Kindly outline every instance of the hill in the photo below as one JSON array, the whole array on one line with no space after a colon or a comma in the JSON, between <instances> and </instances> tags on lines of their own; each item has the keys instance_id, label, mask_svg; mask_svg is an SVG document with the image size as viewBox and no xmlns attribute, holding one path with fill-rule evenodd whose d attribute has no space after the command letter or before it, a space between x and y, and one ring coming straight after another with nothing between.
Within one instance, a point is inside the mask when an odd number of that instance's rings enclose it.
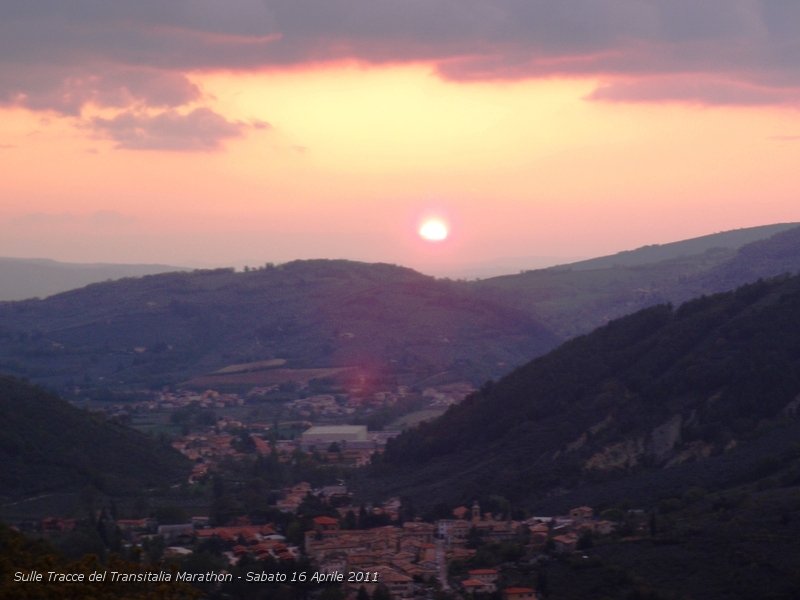
<instances>
[{"instance_id":1,"label":"hill","mask_svg":"<svg viewBox=\"0 0 800 600\"><path fill-rule=\"evenodd\" d=\"M38 494L80 489L85 486L92 486L106 493L115 494L170 484L187 474L189 463L170 447L163 446L141 433L79 410L57 397L25 382L0 375L0 464L0 498L6 501Z\"/></svg>"},{"instance_id":2,"label":"hill","mask_svg":"<svg viewBox=\"0 0 800 600\"><path fill-rule=\"evenodd\" d=\"M525 365L494 384L489 384L438 419L392 440L371 484L385 494L402 492L423 502L465 502L491 491L519 504L542 510L559 510L583 503L600 504L651 502L698 485L714 490L763 477L786 467L799 471L794 451L800 430L800 276L746 285L734 291L691 301L675 309L666 304L648 308L563 344L558 349Z\"/></svg>"},{"instance_id":3,"label":"hill","mask_svg":"<svg viewBox=\"0 0 800 600\"><path fill-rule=\"evenodd\" d=\"M760 278L800 272L800 228L795 224L783 224L726 232L659 246L650 246L629 252L567 265L478 281L472 284L486 300L499 302L538 319L563 339L586 333L610 320L649 306L667 302L678 303L697 296L729 290Z\"/></svg>"},{"instance_id":4,"label":"hill","mask_svg":"<svg viewBox=\"0 0 800 600\"><path fill-rule=\"evenodd\" d=\"M70 263L44 259L28 259L0 257L0 301L22 300L27 298L44 297L72 289L83 287L92 283L127 277L138 277L151 274L186 270L181 267L153 264Z\"/></svg>"},{"instance_id":5,"label":"hill","mask_svg":"<svg viewBox=\"0 0 800 600\"><path fill-rule=\"evenodd\" d=\"M43 299L0 304L0 370L60 389L90 389L96 398L111 390L181 384L190 381L198 387L239 388L274 384L276 378L292 381L333 373L355 379L388 376L411 385L435 374L479 384L555 347L560 342L639 309L665 302L679 303L695 296L727 290L759 278L800 271L800 226L778 225L724 233L627 253L627 263L588 269L585 263L472 282L440 280L398 266L332 260L300 261L239 273L229 268L164 274L99 283ZM218 373L222 368L268 360L285 360L285 370L263 369L239 373ZM667 256L656 263L639 263Z\"/></svg>"},{"instance_id":6,"label":"hill","mask_svg":"<svg viewBox=\"0 0 800 600\"><path fill-rule=\"evenodd\" d=\"M463 283L439 280L393 265L322 260L304 261L240 273L227 269L164 274L97 284L44 299L0 304L0 369L55 386L110 386L175 384L232 365L284 358L287 368L356 367L368 372L387 370L413 379L448 370L481 382L555 346L559 340L530 316L479 296Z\"/></svg>"},{"instance_id":7,"label":"hill","mask_svg":"<svg viewBox=\"0 0 800 600\"><path fill-rule=\"evenodd\" d=\"M662 261L703 254L709 251L726 249L734 251L748 244L765 239L782 232L797 227L799 223L781 223L726 231L669 243L648 245L643 247L606 256L579 261L555 267L553 269L567 269L573 271L598 269L616 267L629 267L657 263Z\"/></svg>"}]
</instances>

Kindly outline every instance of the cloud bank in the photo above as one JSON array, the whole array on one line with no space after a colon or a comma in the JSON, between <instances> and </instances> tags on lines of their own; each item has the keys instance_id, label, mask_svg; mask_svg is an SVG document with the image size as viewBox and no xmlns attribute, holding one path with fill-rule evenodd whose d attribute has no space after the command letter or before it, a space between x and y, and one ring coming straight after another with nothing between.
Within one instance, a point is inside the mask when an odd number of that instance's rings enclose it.
<instances>
[{"instance_id":1,"label":"cloud bank","mask_svg":"<svg viewBox=\"0 0 800 600\"><path fill-rule=\"evenodd\" d=\"M192 0L113 2L101 0L51 1L0 4L0 103L79 117L87 105L120 110L118 117L91 121L96 130L113 138L122 148L215 148L221 140L239 135L242 127L206 110L192 110L203 103L203 94L188 75L217 70L240 72L303 67L345 60L374 65L426 62L442 78L457 82L511 80L553 77L591 77L601 82L589 100L611 102L683 101L714 105L797 105L800 100L800 42L795 29L800 20L800 2L789 0L558 0L327 0L323 2L307 0ZM178 142L190 125L199 127L210 135Z\"/></svg>"}]
</instances>

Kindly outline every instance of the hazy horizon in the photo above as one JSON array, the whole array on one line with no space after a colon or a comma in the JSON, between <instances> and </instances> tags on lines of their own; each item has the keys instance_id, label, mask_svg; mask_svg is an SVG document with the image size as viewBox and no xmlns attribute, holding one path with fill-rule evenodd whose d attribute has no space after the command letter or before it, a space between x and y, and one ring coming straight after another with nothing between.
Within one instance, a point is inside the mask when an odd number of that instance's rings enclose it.
<instances>
[{"instance_id":1,"label":"hazy horizon","mask_svg":"<svg viewBox=\"0 0 800 600\"><path fill-rule=\"evenodd\" d=\"M70 265L92 266L96 265L109 266L167 266L182 269L198 269L233 268L240 271L246 268L256 268L269 263L281 264L298 260L350 260L368 263L388 263L411 268L424 274L439 277L463 279L475 279L514 274L527 270L534 270L569 264L629 252L651 246L658 246L672 244L722 233L722 230L706 232L691 238L652 240L640 246L620 248L607 253L578 256L517 256L479 257L471 262L441 262L437 264L421 266L388 260L374 260L367 257L343 256L300 256L283 260L274 260L268 257L235 258L229 261L198 261L194 259L188 259L179 263L158 259L146 262L119 262L99 259L93 260L67 260L50 256L18 256L6 255L0 256L0 260L7 259L25 261L53 261ZM778 225L781 223L763 223L752 227L756 228L766 226ZM725 231L732 232L750 228L746 227Z\"/></svg>"}]
</instances>

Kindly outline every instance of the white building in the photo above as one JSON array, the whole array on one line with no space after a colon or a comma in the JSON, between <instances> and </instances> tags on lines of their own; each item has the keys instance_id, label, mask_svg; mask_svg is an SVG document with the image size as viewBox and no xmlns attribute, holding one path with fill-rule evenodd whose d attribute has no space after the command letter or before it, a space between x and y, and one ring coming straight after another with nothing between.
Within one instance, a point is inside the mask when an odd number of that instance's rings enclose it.
<instances>
[{"instance_id":1,"label":"white building","mask_svg":"<svg viewBox=\"0 0 800 600\"><path fill-rule=\"evenodd\" d=\"M344 449L350 444L360 445L369 441L367 434L367 427L363 425L332 425L328 426L313 426L301 434L301 445L304 450L316 449L324 452L333 443L337 443Z\"/></svg>"}]
</instances>

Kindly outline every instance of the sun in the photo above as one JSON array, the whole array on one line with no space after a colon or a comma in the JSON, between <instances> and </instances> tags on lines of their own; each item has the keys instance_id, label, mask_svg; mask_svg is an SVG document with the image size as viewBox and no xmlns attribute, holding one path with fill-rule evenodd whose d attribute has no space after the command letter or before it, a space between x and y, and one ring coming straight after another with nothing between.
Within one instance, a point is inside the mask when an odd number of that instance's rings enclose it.
<instances>
[{"instance_id":1,"label":"sun","mask_svg":"<svg viewBox=\"0 0 800 600\"><path fill-rule=\"evenodd\" d=\"M420 226L418 232L421 238L427 241L434 242L440 242L446 240L449 234L449 228L447 223L441 219L437 218L428 218Z\"/></svg>"}]
</instances>

